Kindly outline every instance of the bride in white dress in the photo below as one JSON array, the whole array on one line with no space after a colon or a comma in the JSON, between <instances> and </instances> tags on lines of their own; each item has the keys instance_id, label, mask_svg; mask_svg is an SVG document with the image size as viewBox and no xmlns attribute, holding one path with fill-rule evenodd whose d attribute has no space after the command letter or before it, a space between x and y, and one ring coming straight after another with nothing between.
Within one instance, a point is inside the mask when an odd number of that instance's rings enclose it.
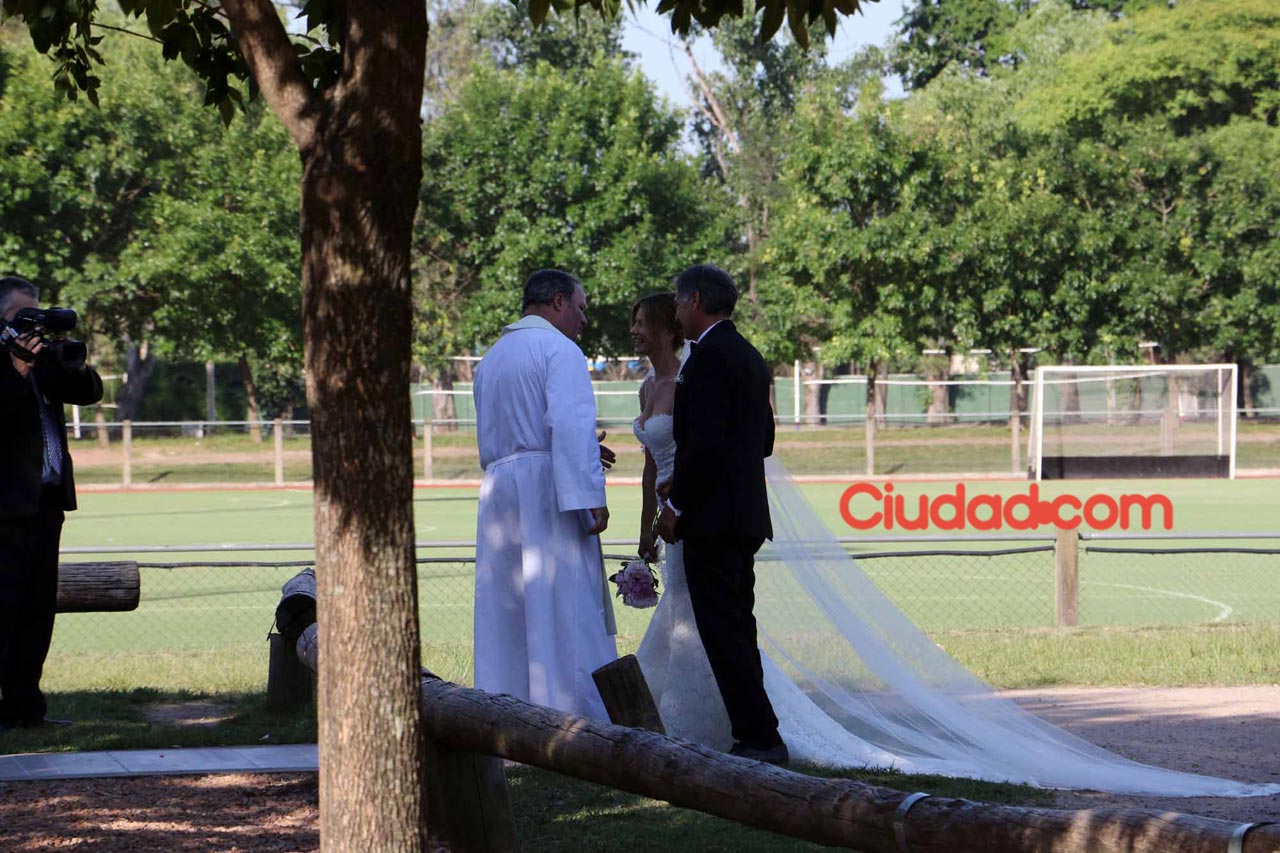
<instances>
[{"instance_id":1,"label":"bride in white dress","mask_svg":"<svg viewBox=\"0 0 1280 853\"><path fill-rule=\"evenodd\" d=\"M757 616L765 686L793 761L829 766L885 768L1056 787L1181 796L1259 796L1280 793L1280 785L1255 785L1142 765L1102 749L1039 720L974 677L916 628L855 564L817 518L781 468L770 460L769 487L775 537L757 564ZM698 632L686 583L682 544L663 547L661 596L636 655L669 735L726 751L733 743L729 720ZM653 368L640 389L641 412L632 426L645 454L639 554L652 562L658 559L658 544L650 525L658 509L657 486L670 478L674 465L673 390L684 352L672 294L656 294L640 300L632 309L632 335L637 353L648 357Z\"/></svg>"}]
</instances>

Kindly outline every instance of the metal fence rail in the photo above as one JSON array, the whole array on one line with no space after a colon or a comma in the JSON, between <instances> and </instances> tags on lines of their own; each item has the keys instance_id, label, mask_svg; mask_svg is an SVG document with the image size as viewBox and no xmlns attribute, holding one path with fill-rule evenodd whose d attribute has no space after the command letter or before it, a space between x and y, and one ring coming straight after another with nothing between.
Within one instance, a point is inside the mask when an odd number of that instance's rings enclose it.
<instances>
[{"instance_id":1,"label":"metal fence rail","mask_svg":"<svg viewBox=\"0 0 1280 853\"><path fill-rule=\"evenodd\" d=\"M93 650L140 654L264 648L282 584L303 566L313 565L309 543L166 549L123 546L63 549L63 562L82 562L89 556L130 555L138 559L142 580L141 604L134 613L62 614L55 630L54 654ZM1149 535L1094 535L1082 540L1076 563L1079 626L1209 625L1273 623L1280 619L1280 534L1165 535L1160 538L1181 540L1173 547L1152 546ZM856 562L904 612L928 632L1051 627L1059 623L1062 563L1057 546L1041 534L1016 537L953 537L950 542L964 547L921 547L926 537L868 537L845 542ZM423 646L469 659L473 632L474 542L421 542L417 564ZM618 607L619 643L629 649L642 636L653 611ZM634 543L606 541L608 568L626 559ZM236 557L211 561L194 555L210 551L228 552ZM768 558L761 558L760 571L768 571Z\"/></svg>"}]
</instances>

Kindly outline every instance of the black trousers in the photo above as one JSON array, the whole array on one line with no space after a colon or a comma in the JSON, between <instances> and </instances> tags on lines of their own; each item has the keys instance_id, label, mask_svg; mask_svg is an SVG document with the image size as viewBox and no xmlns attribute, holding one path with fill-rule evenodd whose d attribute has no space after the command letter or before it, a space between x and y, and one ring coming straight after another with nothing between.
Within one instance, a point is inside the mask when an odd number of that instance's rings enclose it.
<instances>
[{"instance_id":1,"label":"black trousers","mask_svg":"<svg viewBox=\"0 0 1280 853\"><path fill-rule=\"evenodd\" d=\"M734 739L748 747L767 749L781 743L776 715L765 691L754 614L754 556L763 543L763 539L737 540L685 539L684 558L687 583L698 629L731 723Z\"/></svg>"},{"instance_id":2,"label":"black trousers","mask_svg":"<svg viewBox=\"0 0 1280 853\"><path fill-rule=\"evenodd\" d=\"M56 605L59 541L64 518L61 491L45 488L35 519L0 521L0 725L10 725L39 721L45 717L47 709L45 698L39 686L52 635Z\"/></svg>"}]
</instances>

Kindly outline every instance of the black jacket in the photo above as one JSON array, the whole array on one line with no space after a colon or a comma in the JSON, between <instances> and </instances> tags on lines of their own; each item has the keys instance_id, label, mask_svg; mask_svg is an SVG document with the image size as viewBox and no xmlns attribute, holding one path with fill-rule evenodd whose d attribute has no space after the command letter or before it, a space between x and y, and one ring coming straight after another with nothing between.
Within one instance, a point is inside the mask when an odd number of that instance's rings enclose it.
<instances>
[{"instance_id":1,"label":"black jacket","mask_svg":"<svg viewBox=\"0 0 1280 853\"><path fill-rule=\"evenodd\" d=\"M35 517L41 495L44 458L43 432L38 399L31 379L20 375L14 367L10 355L0 348L0 521ZM89 405L101 400L103 388L99 375L91 367L69 369L61 365L47 349L38 356L33 370L41 392L52 403L49 407L61 438L63 457L63 509L68 511L76 509L76 502L72 461L66 443L64 404Z\"/></svg>"},{"instance_id":2,"label":"black jacket","mask_svg":"<svg viewBox=\"0 0 1280 853\"><path fill-rule=\"evenodd\" d=\"M772 538L763 460L773 453L775 430L770 400L771 373L758 351L739 333L732 322L725 319L710 329L688 358L677 381L674 406L674 437L677 445L670 500L681 512L676 532L685 539L730 538Z\"/></svg>"}]
</instances>

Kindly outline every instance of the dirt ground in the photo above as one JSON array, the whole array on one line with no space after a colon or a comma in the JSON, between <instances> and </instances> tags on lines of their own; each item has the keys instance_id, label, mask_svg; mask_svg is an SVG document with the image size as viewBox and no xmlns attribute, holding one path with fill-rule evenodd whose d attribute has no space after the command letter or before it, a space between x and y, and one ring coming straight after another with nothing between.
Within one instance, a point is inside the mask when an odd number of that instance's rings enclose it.
<instances>
[{"instance_id":1,"label":"dirt ground","mask_svg":"<svg viewBox=\"0 0 1280 853\"><path fill-rule=\"evenodd\" d=\"M29 783L0 783L0 849L6 853L73 850L100 853L144 853L177 851L205 853L306 853L317 850L317 781L314 774L276 775L231 774L205 777L153 777ZM1257 782L1280 782L1280 685L1227 688L1092 688L1016 691L1010 695L1042 717L1095 743L1134 759L1170 768ZM1243 799L1189 799L1130 797L1092 793L1064 793L1057 796L1058 808L1133 807L1192 813L1240 822L1280 820L1280 796Z\"/></svg>"}]
</instances>

